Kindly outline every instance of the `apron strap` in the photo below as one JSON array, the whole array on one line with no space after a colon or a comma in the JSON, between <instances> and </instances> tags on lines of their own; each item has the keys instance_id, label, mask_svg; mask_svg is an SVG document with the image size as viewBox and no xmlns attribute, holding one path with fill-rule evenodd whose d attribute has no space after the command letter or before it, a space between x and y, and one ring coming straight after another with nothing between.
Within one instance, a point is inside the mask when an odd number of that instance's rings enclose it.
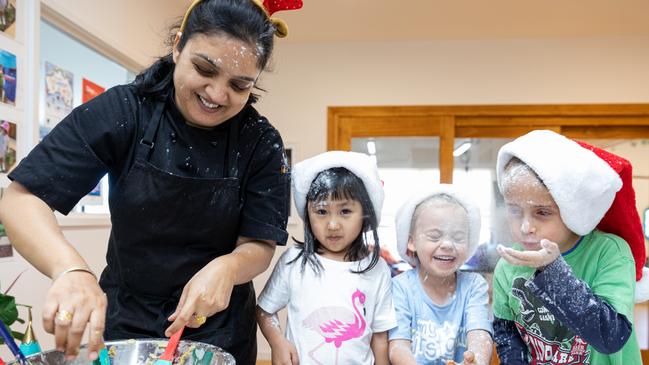
<instances>
[{"instance_id":1,"label":"apron strap","mask_svg":"<svg viewBox=\"0 0 649 365\"><path fill-rule=\"evenodd\" d=\"M166 102L167 98L162 99L164 100L158 102L155 107L153 115L149 122L144 134L143 138L141 140L137 150L137 155L136 157L142 160L148 160L153 149L155 144L155 138L160 125Z\"/></svg>"}]
</instances>

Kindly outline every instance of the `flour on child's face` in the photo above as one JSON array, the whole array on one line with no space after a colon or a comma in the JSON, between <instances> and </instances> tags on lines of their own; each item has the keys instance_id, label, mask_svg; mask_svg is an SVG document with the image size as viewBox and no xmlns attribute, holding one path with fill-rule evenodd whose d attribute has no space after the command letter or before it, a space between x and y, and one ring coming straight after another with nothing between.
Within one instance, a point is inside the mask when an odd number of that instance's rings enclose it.
<instances>
[{"instance_id":1,"label":"flour on child's face","mask_svg":"<svg viewBox=\"0 0 649 365\"><path fill-rule=\"evenodd\" d=\"M531 171L518 169L514 167L511 172L507 170L504 180L504 196L507 212L507 217L514 240L523 246L524 250L541 250L540 240L547 239L558 244L562 252L571 247L577 239L577 235L570 231L563 222L557 205L548 190Z\"/></svg>"},{"instance_id":2,"label":"flour on child's face","mask_svg":"<svg viewBox=\"0 0 649 365\"><path fill-rule=\"evenodd\" d=\"M469 219L465 209L456 204L448 202L433 202L425 207L417 219L408 244L408 249L416 253L419 264L419 269L424 271L426 275L439 278L452 276L467 258L469 241Z\"/></svg>"},{"instance_id":3,"label":"flour on child's face","mask_svg":"<svg viewBox=\"0 0 649 365\"><path fill-rule=\"evenodd\" d=\"M329 198L315 203L311 202L308 203L308 213L311 229L315 237L321 245L323 257L339 261L344 261L345 256L351 245L361 232L363 224L363 210L361 204L355 200L333 200Z\"/></svg>"}]
</instances>

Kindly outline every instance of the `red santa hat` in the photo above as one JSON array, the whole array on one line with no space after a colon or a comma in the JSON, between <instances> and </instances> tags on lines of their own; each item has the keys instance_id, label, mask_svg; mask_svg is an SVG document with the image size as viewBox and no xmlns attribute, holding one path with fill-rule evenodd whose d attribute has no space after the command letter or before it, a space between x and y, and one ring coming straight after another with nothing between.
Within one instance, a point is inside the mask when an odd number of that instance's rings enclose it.
<instances>
[{"instance_id":1,"label":"red santa hat","mask_svg":"<svg viewBox=\"0 0 649 365\"><path fill-rule=\"evenodd\" d=\"M635 195L632 185L632 167L629 161L619 156L585 143L572 140L549 130L537 130L529 133L507 144L500 149L497 162L497 174L500 191L503 192L502 175L507 164L513 157L520 159L536 173L546 186L559 208L562 220L570 230L579 235L584 235L596 228L604 232L616 234L624 239L629 245L635 261L636 271L636 303L649 299L649 270L643 267L646 259L645 245L640 218L635 205Z\"/></svg>"},{"instance_id":2,"label":"red santa hat","mask_svg":"<svg viewBox=\"0 0 649 365\"><path fill-rule=\"evenodd\" d=\"M380 221L384 195L383 184L379 177L378 170L375 160L368 155L362 153L343 151L329 151L297 163L293 168L291 172L291 178L293 189L294 202L299 216L304 219L307 204L306 197L313 181L319 173L328 169L337 167L341 167L345 168L361 179L369 196L375 212L378 221Z\"/></svg>"}]
</instances>

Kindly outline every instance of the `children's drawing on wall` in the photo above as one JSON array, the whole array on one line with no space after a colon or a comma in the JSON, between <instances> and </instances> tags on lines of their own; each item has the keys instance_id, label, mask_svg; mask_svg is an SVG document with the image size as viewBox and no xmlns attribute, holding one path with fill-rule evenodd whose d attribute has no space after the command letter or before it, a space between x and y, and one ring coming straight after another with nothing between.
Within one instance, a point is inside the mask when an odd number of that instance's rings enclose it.
<instances>
[{"instance_id":1,"label":"children's drawing on wall","mask_svg":"<svg viewBox=\"0 0 649 365\"><path fill-rule=\"evenodd\" d=\"M11 38L15 38L15 34L16 6L16 0L0 0L0 29L3 33Z\"/></svg>"},{"instance_id":2,"label":"children's drawing on wall","mask_svg":"<svg viewBox=\"0 0 649 365\"><path fill-rule=\"evenodd\" d=\"M0 120L0 173L7 173L16 165L16 140L16 124L5 120Z\"/></svg>"},{"instance_id":3,"label":"children's drawing on wall","mask_svg":"<svg viewBox=\"0 0 649 365\"><path fill-rule=\"evenodd\" d=\"M15 105L17 72L16 63L16 56L13 54L4 50L0 49L0 101L8 104Z\"/></svg>"},{"instance_id":4,"label":"children's drawing on wall","mask_svg":"<svg viewBox=\"0 0 649 365\"><path fill-rule=\"evenodd\" d=\"M73 107L73 73L46 61L45 64L45 120L44 127L49 130L53 127L72 111Z\"/></svg>"}]
</instances>

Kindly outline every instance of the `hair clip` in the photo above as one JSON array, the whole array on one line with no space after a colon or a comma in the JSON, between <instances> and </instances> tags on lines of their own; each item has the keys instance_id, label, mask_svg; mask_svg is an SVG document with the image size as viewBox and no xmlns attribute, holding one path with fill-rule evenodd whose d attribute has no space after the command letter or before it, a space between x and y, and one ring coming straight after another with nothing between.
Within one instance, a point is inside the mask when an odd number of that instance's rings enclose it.
<instances>
[{"instance_id":1,"label":"hair clip","mask_svg":"<svg viewBox=\"0 0 649 365\"><path fill-rule=\"evenodd\" d=\"M288 36L288 26L283 20L276 18L272 18L273 14L278 11L289 10L295 10L300 9L303 5L302 0L250 0L256 5L265 13L275 28L275 35L281 38ZM181 33L184 31L189 15L196 5L203 0L194 0L188 8L183 18L179 31Z\"/></svg>"},{"instance_id":2,"label":"hair clip","mask_svg":"<svg viewBox=\"0 0 649 365\"><path fill-rule=\"evenodd\" d=\"M296 10L302 8L303 4L302 0L262 0L252 0L252 2L262 9L266 14L271 22L276 28L275 35L282 39L288 35L288 27L285 21L281 19L271 17L276 12L286 10Z\"/></svg>"}]
</instances>

